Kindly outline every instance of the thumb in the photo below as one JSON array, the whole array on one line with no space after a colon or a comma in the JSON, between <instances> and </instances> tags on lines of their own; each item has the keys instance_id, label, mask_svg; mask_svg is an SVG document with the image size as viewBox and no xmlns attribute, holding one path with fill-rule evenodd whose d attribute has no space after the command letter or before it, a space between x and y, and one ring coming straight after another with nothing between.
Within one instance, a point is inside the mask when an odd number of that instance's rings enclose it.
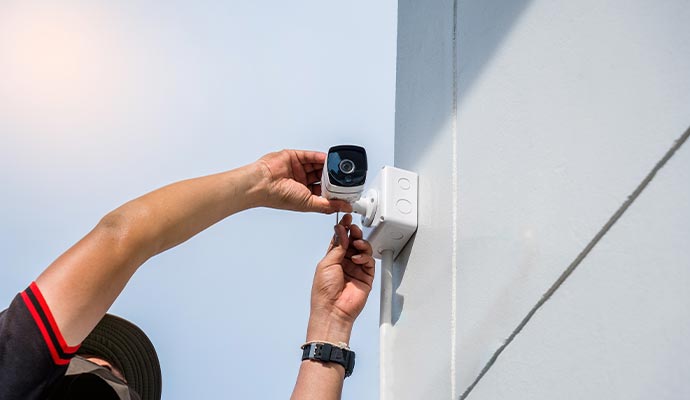
<instances>
[{"instance_id":1,"label":"thumb","mask_svg":"<svg viewBox=\"0 0 690 400\"><path fill-rule=\"evenodd\" d=\"M331 214L338 211L347 213L352 212L352 208L351 204L345 201L341 200L331 200L318 196L312 195L309 199L307 203L307 211L319 212L326 214Z\"/></svg>"},{"instance_id":2,"label":"thumb","mask_svg":"<svg viewBox=\"0 0 690 400\"><path fill-rule=\"evenodd\" d=\"M334 236L328 251L322 261L326 265L331 265L341 263L345 257L349 244L348 234L347 229L343 225L339 224L334 226Z\"/></svg>"}]
</instances>

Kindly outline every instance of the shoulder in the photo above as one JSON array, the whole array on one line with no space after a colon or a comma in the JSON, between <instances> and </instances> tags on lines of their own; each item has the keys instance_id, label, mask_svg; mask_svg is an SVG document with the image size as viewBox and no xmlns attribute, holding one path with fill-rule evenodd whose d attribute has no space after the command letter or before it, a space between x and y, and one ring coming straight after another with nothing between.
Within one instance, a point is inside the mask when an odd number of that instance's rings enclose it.
<instances>
[{"instance_id":1,"label":"shoulder","mask_svg":"<svg viewBox=\"0 0 690 400\"><path fill-rule=\"evenodd\" d=\"M8 308L0 313L0 399L44 399L47 388L64 375L68 365L78 348L67 346L38 287L34 283L16 296Z\"/></svg>"}]
</instances>

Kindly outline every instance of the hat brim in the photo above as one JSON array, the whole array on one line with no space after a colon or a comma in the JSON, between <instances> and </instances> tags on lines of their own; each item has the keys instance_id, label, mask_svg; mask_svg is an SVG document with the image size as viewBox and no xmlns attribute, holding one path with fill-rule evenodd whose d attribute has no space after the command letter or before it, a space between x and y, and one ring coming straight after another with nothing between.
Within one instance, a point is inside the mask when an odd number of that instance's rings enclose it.
<instances>
[{"instance_id":1,"label":"hat brim","mask_svg":"<svg viewBox=\"0 0 690 400\"><path fill-rule=\"evenodd\" d=\"M111 363L122 372L129 386L139 394L142 400L161 400L162 382L160 364L154 346L142 330L135 325L128 321L107 313L81 345L78 354L98 356Z\"/></svg>"}]
</instances>

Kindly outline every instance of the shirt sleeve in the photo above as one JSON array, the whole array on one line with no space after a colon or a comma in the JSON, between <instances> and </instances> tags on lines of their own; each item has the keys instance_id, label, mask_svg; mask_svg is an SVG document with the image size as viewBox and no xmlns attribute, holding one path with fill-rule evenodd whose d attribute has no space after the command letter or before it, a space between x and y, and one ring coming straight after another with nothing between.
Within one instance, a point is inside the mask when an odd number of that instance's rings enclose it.
<instances>
[{"instance_id":1,"label":"shirt sleeve","mask_svg":"<svg viewBox=\"0 0 690 400\"><path fill-rule=\"evenodd\" d=\"M7 400L21 399L28 400L45 398L49 387L63 376L71 359L80 346L68 346L59 330L50 310L35 282L14 298L9 308L0 313L0 399Z\"/></svg>"}]
</instances>

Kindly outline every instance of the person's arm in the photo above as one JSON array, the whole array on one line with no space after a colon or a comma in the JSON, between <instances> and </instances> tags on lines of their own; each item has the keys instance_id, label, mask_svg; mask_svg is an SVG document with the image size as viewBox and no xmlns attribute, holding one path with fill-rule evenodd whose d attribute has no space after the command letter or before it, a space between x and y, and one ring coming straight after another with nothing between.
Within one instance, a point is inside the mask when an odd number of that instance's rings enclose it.
<instances>
[{"instance_id":1,"label":"person's arm","mask_svg":"<svg viewBox=\"0 0 690 400\"><path fill-rule=\"evenodd\" d=\"M335 235L327 254L317 266L314 278L311 295L311 309L306 338L307 342L313 341L348 344L354 322L363 309L372 287L375 265L370 244L362 238L362 231L355 225L351 225L352 216L347 214L335 228ZM325 400L340 399L346 371L341 365L310 360L304 360L301 365L291 400Z\"/></svg>"},{"instance_id":2,"label":"person's arm","mask_svg":"<svg viewBox=\"0 0 690 400\"><path fill-rule=\"evenodd\" d=\"M40 289L67 344L73 346L81 343L107 311L139 266L155 255L185 241L215 223L239 211L260 206L293 210L328 213L351 210L349 204L339 201L331 201L321 198L318 183L326 154L319 152L285 150L267 155L250 165L226 172L180 182L164 187L127 203L106 215L93 230L56 260L37 278L36 283Z\"/></svg>"}]
</instances>

